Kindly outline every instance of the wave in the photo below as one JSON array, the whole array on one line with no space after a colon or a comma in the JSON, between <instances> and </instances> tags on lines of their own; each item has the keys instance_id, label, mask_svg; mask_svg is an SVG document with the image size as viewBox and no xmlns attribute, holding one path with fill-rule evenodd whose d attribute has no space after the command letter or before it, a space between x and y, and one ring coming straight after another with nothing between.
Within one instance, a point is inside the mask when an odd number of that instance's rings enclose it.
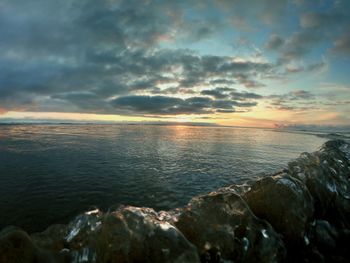
<instances>
[{"instance_id":1,"label":"wave","mask_svg":"<svg viewBox=\"0 0 350 263\"><path fill-rule=\"evenodd\" d=\"M333 140L325 143L319 151L312 153L302 153L299 158L289 163L287 168L275 174L251 181L242 185L231 185L205 195L198 196L192 199L187 206L167 211L156 211L151 208L127 206L121 206L104 213L97 209L92 210L79 215L67 225L53 225L43 232L30 235L17 227L7 227L0 232L0 262L180 262L346 262L350 257L348 246L350 239L350 144L342 140Z\"/></svg>"}]
</instances>

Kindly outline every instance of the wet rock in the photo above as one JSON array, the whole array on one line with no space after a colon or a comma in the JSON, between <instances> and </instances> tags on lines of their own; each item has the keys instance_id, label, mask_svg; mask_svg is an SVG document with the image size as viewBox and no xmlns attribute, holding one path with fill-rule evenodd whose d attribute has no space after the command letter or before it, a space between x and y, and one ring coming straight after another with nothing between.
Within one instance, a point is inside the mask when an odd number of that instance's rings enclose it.
<instances>
[{"instance_id":1,"label":"wet rock","mask_svg":"<svg viewBox=\"0 0 350 263\"><path fill-rule=\"evenodd\" d=\"M104 262L196 262L200 262L197 254L197 250L183 235L175 226L165 221L160 220L159 216L153 209L132 207L129 206L108 215L104 219L100 230L97 237L97 249L99 257Z\"/></svg>"},{"instance_id":2,"label":"wet rock","mask_svg":"<svg viewBox=\"0 0 350 263\"><path fill-rule=\"evenodd\" d=\"M342 228L350 228L350 153L350 146L343 141L338 140L327 142L320 151L310 154L304 153L296 160L289 163L288 168L290 174L294 177L299 179L304 182L314 199L315 217L325 219L335 226Z\"/></svg>"},{"instance_id":3,"label":"wet rock","mask_svg":"<svg viewBox=\"0 0 350 263\"><path fill-rule=\"evenodd\" d=\"M35 236L35 242L41 246L49 249L70 262L106 262L110 263L121 262L199 262L196 249L183 235L178 229L169 223L162 220L162 217L172 218L170 215L165 216L163 211L161 215L149 208L140 208L128 206L121 208L116 211L104 214L97 210L88 212L79 216L74 220L65 228L61 228L47 230L45 234ZM46 235L49 232L53 233L54 238L49 239Z\"/></svg>"},{"instance_id":4,"label":"wet rock","mask_svg":"<svg viewBox=\"0 0 350 263\"><path fill-rule=\"evenodd\" d=\"M251 181L238 185L232 185L220 188L215 192L227 193L225 192L231 192L239 195L242 196L247 192L251 190L251 185L255 183L255 181Z\"/></svg>"},{"instance_id":5,"label":"wet rock","mask_svg":"<svg viewBox=\"0 0 350 263\"><path fill-rule=\"evenodd\" d=\"M40 233L35 233L31 235L31 237L33 241L37 246L50 251L59 253L62 249L64 249L66 245L65 238L67 234L68 230L68 226L64 225L54 225L49 227L44 231Z\"/></svg>"},{"instance_id":6,"label":"wet rock","mask_svg":"<svg viewBox=\"0 0 350 263\"><path fill-rule=\"evenodd\" d=\"M322 263L326 262L326 260L322 253L314 246L311 246L309 250L303 251L299 255L289 258L288 262L289 262L293 263L297 261L301 262L314 263ZM299 256L299 261L298 259Z\"/></svg>"},{"instance_id":7,"label":"wet rock","mask_svg":"<svg viewBox=\"0 0 350 263\"><path fill-rule=\"evenodd\" d=\"M296 179L291 177L288 174L282 173L280 174L263 178L257 181L251 186L251 190L244 194L244 198L247 202L249 206L257 217L267 220L277 232L283 234L283 240L291 245L301 244L305 242L305 235L308 222L312 219L313 213L313 200L308 190L302 182Z\"/></svg>"},{"instance_id":8,"label":"wet rock","mask_svg":"<svg viewBox=\"0 0 350 263\"><path fill-rule=\"evenodd\" d=\"M330 252L336 249L336 241L338 237L338 234L335 228L329 224L330 223L324 220L317 220L315 223L314 236L315 234L315 245L321 249L321 251L325 251Z\"/></svg>"},{"instance_id":9,"label":"wet rock","mask_svg":"<svg viewBox=\"0 0 350 263\"><path fill-rule=\"evenodd\" d=\"M315 209L314 216L317 220L310 226L311 246L316 250L324 257L325 262L348 262L349 254L348 246L343 244L348 244L349 240L344 240L344 234L349 230L350 222L350 149L349 144L339 140L326 142L319 152L312 153L304 153L296 160L288 164L288 171L292 176L301 180L306 185L314 200L314 205Z\"/></svg>"},{"instance_id":10,"label":"wet rock","mask_svg":"<svg viewBox=\"0 0 350 263\"><path fill-rule=\"evenodd\" d=\"M309 234L310 238L310 248L308 252L303 258L308 260L306 262L349 262L350 254L348 247L350 240L349 238L350 236L346 237L347 230L338 230L327 221L325 220L315 220L312 224ZM320 261L320 254L322 257L322 261ZM318 255L316 258L315 255Z\"/></svg>"},{"instance_id":11,"label":"wet rock","mask_svg":"<svg viewBox=\"0 0 350 263\"><path fill-rule=\"evenodd\" d=\"M191 242L197 246L202 262L222 262L219 260L230 260L234 262L278 262L282 260L284 256L284 247L279 236L268 223L255 217L243 199L238 195L230 191L225 192L214 192L210 194L194 198L179 216L176 225L188 239Z\"/></svg>"},{"instance_id":12,"label":"wet rock","mask_svg":"<svg viewBox=\"0 0 350 263\"><path fill-rule=\"evenodd\" d=\"M13 227L9 227L4 229L0 232L0 263L25 263L50 262L50 258L37 247L32 241L28 234L20 229Z\"/></svg>"},{"instance_id":13,"label":"wet rock","mask_svg":"<svg viewBox=\"0 0 350 263\"><path fill-rule=\"evenodd\" d=\"M350 240L350 230L348 229L338 229L338 239L336 240L337 242L337 252L339 253L331 253L338 258L347 259L342 261L340 260L336 261L339 262L348 262L350 257L350 252L349 248Z\"/></svg>"}]
</instances>

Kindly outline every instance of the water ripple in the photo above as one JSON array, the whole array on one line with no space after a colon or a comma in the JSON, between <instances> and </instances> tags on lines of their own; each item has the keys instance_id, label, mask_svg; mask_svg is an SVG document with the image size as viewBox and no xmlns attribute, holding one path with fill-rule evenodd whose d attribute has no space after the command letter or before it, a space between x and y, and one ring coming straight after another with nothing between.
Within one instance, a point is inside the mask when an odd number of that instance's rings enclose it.
<instances>
[{"instance_id":1,"label":"water ripple","mask_svg":"<svg viewBox=\"0 0 350 263\"><path fill-rule=\"evenodd\" d=\"M78 213L86 210L93 206L106 210L113 205L128 204L140 206L149 206L159 209L167 209L185 205L192 197L232 183L241 183L259 175L274 172L304 151L315 151L325 140L313 135L281 133L265 130L239 128L170 126L110 125L1 125L0 131L0 205L2 212L0 227L10 224L18 225L30 231L39 231L54 223L65 223Z\"/></svg>"}]
</instances>

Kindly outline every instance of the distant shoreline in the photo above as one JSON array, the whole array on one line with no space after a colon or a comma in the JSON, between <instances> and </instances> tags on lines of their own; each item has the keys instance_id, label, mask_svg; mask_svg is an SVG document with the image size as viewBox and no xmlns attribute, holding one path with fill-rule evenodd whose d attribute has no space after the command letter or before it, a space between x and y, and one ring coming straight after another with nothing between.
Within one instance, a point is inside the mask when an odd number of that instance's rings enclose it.
<instances>
[{"instance_id":1,"label":"distant shoreline","mask_svg":"<svg viewBox=\"0 0 350 263\"><path fill-rule=\"evenodd\" d=\"M319 132L303 130L290 130L276 129L272 129L273 131L278 132L294 133L299 134L306 134L328 139L333 140L341 139L346 141L349 142L350 140L350 132L341 131L339 132Z\"/></svg>"}]
</instances>

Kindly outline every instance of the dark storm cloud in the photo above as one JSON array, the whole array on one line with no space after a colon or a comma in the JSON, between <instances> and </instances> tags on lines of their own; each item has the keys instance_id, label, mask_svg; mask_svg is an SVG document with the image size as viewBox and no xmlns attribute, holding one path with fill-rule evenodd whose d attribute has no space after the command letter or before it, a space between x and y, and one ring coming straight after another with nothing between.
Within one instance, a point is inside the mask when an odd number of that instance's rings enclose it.
<instances>
[{"instance_id":1,"label":"dark storm cloud","mask_svg":"<svg viewBox=\"0 0 350 263\"><path fill-rule=\"evenodd\" d=\"M216 89L202 90L201 93L202 95L206 95L211 96L217 99L224 99L229 97L229 94L227 92L232 90L233 89L223 88L214 88Z\"/></svg>"},{"instance_id":2,"label":"dark storm cloud","mask_svg":"<svg viewBox=\"0 0 350 263\"><path fill-rule=\"evenodd\" d=\"M105 101L111 96L126 94L141 90L153 93L175 93L181 90L181 93L193 93L192 88L204 84L209 84L212 78L224 78L228 82L238 82L248 86L246 79L242 80L242 74L248 78L254 78L258 74L264 74L272 70L273 66L267 63L245 62L235 62L229 57L202 56L183 50L165 50L149 52L143 49L132 51L125 50L113 56L113 60L106 61L106 53L94 54L93 59L89 56L85 57L78 64L62 63L48 63L47 68L42 68L45 63L38 61L27 62L19 67L17 63L7 63L0 77L1 89L3 91L0 98L3 102L6 94L7 101L5 106L9 108L18 106L17 97L25 95L33 98L33 104L37 104L38 98L44 96L47 102L51 99L55 99L55 103L58 103L57 99L64 103L65 109L70 103L72 111L79 111L79 109L90 112L97 112L114 113ZM87 92L97 98L88 100L89 105L83 106L84 100L73 99L65 94L83 94ZM172 88L160 89L157 85L167 84L176 85Z\"/></svg>"},{"instance_id":3,"label":"dark storm cloud","mask_svg":"<svg viewBox=\"0 0 350 263\"><path fill-rule=\"evenodd\" d=\"M221 17L205 19L205 16L191 17L184 15L185 7L189 5L188 1L166 1L166 2L126 0L114 1L107 0L97 1L91 0L81 1L75 0L69 1L37 0L33 1L17 0L6 0L1 3L0 16L0 65L2 69L0 76L0 98L1 108L9 110L19 107L36 110L59 110L60 103L65 111L76 111L114 113L108 102L112 97L130 94L140 91L159 94L195 93L191 90L197 86L221 82L230 85L237 82L247 87L260 86L260 82L255 79L273 71L274 65L267 63L244 61L235 61L232 57L218 56L202 56L188 50L173 50L159 49L159 41L170 40L176 36L191 41L198 41L218 32L222 24ZM203 9L203 3L192 0L193 8ZM184 111L190 112L192 108L187 105L186 111L182 105ZM172 87L160 87L163 83Z\"/></svg>"},{"instance_id":4,"label":"dark storm cloud","mask_svg":"<svg viewBox=\"0 0 350 263\"><path fill-rule=\"evenodd\" d=\"M212 85L230 85L235 84L235 81L228 79L214 79L216 80L211 80L210 83Z\"/></svg>"},{"instance_id":5,"label":"dark storm cloud","mask_svg":"<svg viewBox=\"0 0 350 263\"><path fill-rule=\"evenodd\" d=\"M243 112L241 111L237 111L234 109L220 109L215 112L222 113L230 113L239 112Z\"/></svg>"},{"instance_id":6,"label":"dark storm cloud","mask_svg":"<svg viewBox=\"0 0 350 263\"><path fill-rule=\"evenodd\" d=\"M231 100L214 100L208 97L192 97L185 99L163 96L139 96L136 95L132 96L126 96L115 99L110 102L117 112L128 114L150 114L165 115L188 114L205 114L217 112L222 112L222 110L227 110L226 113L235 111L234 107L239 107L248 108L258 105L254 102L242 102Z\"/></svg>"},{"instance_id":7,"label":"dark storm cloud","mask_svg":"<svg viewBox=\"0 0 350 263\"><path fill-rule=\"evenodd\" d=\"M267 72L273 68L273 67L274 66L269 63L257 62L250 61L238 62L231 61L225 62L227 61L221 61L224 63L217 63L220 58L216 57L208 57L209 62L212 62L211 67L207 68L209 70L215 70L221 72L235 72L239 73L244 72ZM214 66L219 65L219 67L214 68L216 67ZM210 61L210 59L212 59L215 61Z\"/></svg>"},{"instance_id":8,"label":"dark storm cloud","mask_svg":"<svg viewBox=\"0 0 350 263\"><path fill-rule=\"evenodd\" d=\"M222 109L227 110L232 110L233 107L249 108L253 107L257 105L257 102L242 102L233 100L229 100L225 99L227 100L216 100L212 102L212 107L222 110Z\"/></svg>"},{"instance_id":9,"label":"dark storm cloud","mask_svg":"<svg viewBox=\"0 0 350 263\"><path fill-rule=\"evenodd\" d=\"M178 86L174 87L172 87L161 89L158 87L156 87L150 90L151 93L154 94L168 95L169 94L173 95L184 94L194 94L198 93L194 91L194 90L186 88L182 88Z\"/></svg>"},{"instance_id":10,"label":"dark storm cloud","mask_svg":"<svg viewBox=\"0 0 350 263\"><path fill-rule=\"evenodd\" d=\"M185 102L179 98L160 96L127 96L125 97L121 97L114 100L111 103L115 108L132 112L148 113L153 114L169 114L176 110L179 112L182 112L183 108L178 108Z\"/></svg>"},{"instance_id":11,"label":"dark storm cloud","mask_svg":"<svg viewBox=\"0 0 350 263\"><path fill-rule=\"evenodd\" d=\"M174 114L195 114L211 113L213 109L210 109L211 105L211 100L207 99L194 97L186 100L178 98L162 96L128 96L124 97L121 97L114 100L110 103L116 108L117 111L124 112L127 114L161 114L169 115Z\"/></svg>"},{"instance_id":12,"label":"dark storm cloud","mask_svg":"<svg viewBox=\"0 0 350 263\"><path fill-rule=\"evenodd\" d=\"M124 60L128 61L124 67L131 73L138 76L147 74L160 82L178 82L179 87L188 88L192 88L199 85L211 83L219 80L231 84L237 82L247 85L246 79L255 79L257 75L264 75L274 71L274 64L262 62L244 61L234 61L232 57L216 56L201 56L186 50L162 50L150 53L146 52L131 55L130 59ZM162 74L168 74L171 72L171 77L161 79ZM124 57L129 56L125 52ZM131 61L137 61L136 65Z\"/></svg>"},{"instance_id":13,"label":"dark storm cloud","mask_svg":"<svg viewBox=\"0 0 350 263\"><path fill-rule=\"evenodd\" d=\"M200 94L205 95L211 96L216 99L231 99L235 101L241 101L254 100L261 99L264 97L263 96L256 93L248 92L241 92L231 88L223 87L217 87L217 88L206 90L202 90Z\"/></svg>"},{"instance_id":14,"label":"dark storm cloud","mask_svg":"<svg viewBox=\"0 0 350 263\"><path fill-rule=\"evenodd\" d=\"M14 1L2 1L0 12L0 33L2 37L0 48L2 71L0 77L0 103L9 109L23 106L23 97L29 98L30 105L42 100L43 95L57 98L57 94L69 92L75 93L92 91L97 100L101 94L106 96L128 92L129 87L122 84L129 77L125 74L125 58L122 54L128 46L135 48L150 45L155 41L156 37L164 32L169 21L162 21L163 16L155 16L156 8L151 8L152 12L145 11L145 2L138 1L138 8L134 9L127 1L121 1L118 6L112 1L68 1L64 2L50 1ZM136 71L137 67L129 67L129 71ZM91 106L84 107L82 102L77 104L84 109ZM72 100L66 99L72 103L79 100Z\"/></svg>"},{"instance_id":15,"label":"dark storm cloud","mask_svg":"<svg viewBox=\"0 0 350 263\"><path fill-rule=\"evenodd\" d=\"M248 92L242 92L232 91L230 94L232 98L232 99L237 100L244 100L242 101L249 99L261 99L264 97L256 93Z\"/></svg>"}]
</instances>

